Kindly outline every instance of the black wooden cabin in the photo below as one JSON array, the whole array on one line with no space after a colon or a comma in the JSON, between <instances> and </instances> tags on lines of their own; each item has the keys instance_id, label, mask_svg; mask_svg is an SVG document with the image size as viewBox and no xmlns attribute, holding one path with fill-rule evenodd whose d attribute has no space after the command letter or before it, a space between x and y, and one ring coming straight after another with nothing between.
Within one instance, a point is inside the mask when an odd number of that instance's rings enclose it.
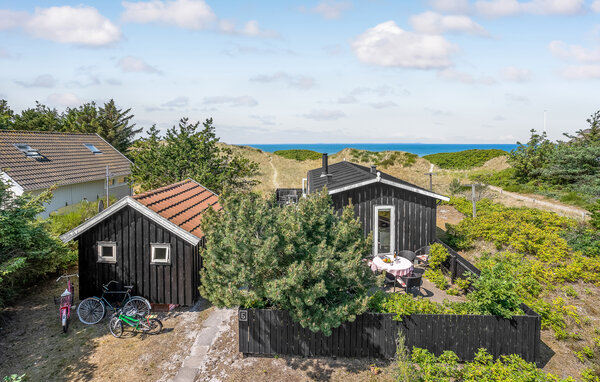
<instances>
[{"instance_id":1,"label":"black wooden cabin","mask_svg":"<svg viewBox=\"0 0 600 382\"><path fill-rule=\"evenodd\" d=\"M448 202L449 198L435 193L379 171L375 166L367 167L345 161L329 165L327 154L323 154L323 164L321 168L310 170L307 175L307 194L317 192L326 187L332 199L334 208L338 213L351 202L357 217L361 222L365 236L373 232L373 255L391 254L401 250L415 250L432 243L436 240L436 208L440 199Z\"/></svg>"},{"instance_id":2,"label":"black wooden cabin","mask_svg":"<svg viewBox=\"0 0 600 382\"><path fill-rule=\"evenodd\" d=\"M73 230L61 236L62 241L77 240L79 253L80 299L100 294L102 285L114 280L134 287L134 294L143 296L153 303L192 305L199 297L198 287L202 262L199 251L204 245L204 236L200 228L200 222L203 212L210 208L220 208L217 195L191 179L131 197L124 198Z\"/></svg>"}]
</instances>

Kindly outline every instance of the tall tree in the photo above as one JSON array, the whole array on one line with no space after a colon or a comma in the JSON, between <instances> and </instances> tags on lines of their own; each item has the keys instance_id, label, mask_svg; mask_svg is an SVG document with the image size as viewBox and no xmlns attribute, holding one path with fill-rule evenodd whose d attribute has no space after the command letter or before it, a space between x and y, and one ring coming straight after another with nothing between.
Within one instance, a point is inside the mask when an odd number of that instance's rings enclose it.
<instances>
[{"instance_id":1,"label":"tall tree","mask_svg":"<svg viewBox=\"0 0 600 382\"><path fill-rule=\"evenodd\" d=\"M63 121L61 116L56 109L52 109L36 101L36 107L25 109L19 114L14 115L12 128L16 130L45 131L62 131L63 127Z\"/></svg>"},{"instance_id":2,"label":"tall tree","mask_svg":"<svg viewBox=\"0 0 600 382\"><path fill-rule=\"evenodd\" d=\"M349 205L340 216L334 213L329 195L325 191L301 200L298 204L281 207L272 199L265 200L255 195L238 193L224 195L221 199L223 210L219 211L209 210L203 218L202 226L207 245L203 253L204 268L201 272L201 294L217 306L270 307L287 310L293 319L304 327L327 334L344 322L354 320L357 315L367 310L368 290L376 284L373 274L362 259L371 251L371 239L363 236L361 225L354 217L354 209Z\"/></svg>"},{"instance_id":3,"label":"tall tree","mask_svg":"<svg viewBox=\"0 0 600 382\"><path fill-rule=\"evenodd\" d=\"M158 130L153 126L149 131L149 137L136 142L130 152L130 156L135 164L132 168L132 180L144 190L155 188L191 178L218 193L227 187L235 189L248 189L256 184L255 180L249 179L259 171L257 164L243 157L233 154L232 150L219 144L219 139L216 135L212 119L208 119L201 125L199 121L194 124L189 123L187 118L182 118L178 125L168 130L164 137L159 136Z\"/></svg>"},{"instance_id":4,"label":"tall tree","mask_svg":"<svg viewBox=\"0 0 600 382\"><path fill-rule=\"evenodd\" d=\"M14 112L9 106L6 100L2 99L0 99L0 130L7 129L12 129L13 120L14 116Z\"/></svg>"},{"instance_id":5,"label":"tall tree","mask_svg":"<svg viewBox=\"0 0 600 382\"><path fill-rule=\"evenodd\" d=\"M549 162L550 156L554 148L554 144L548 140L546 132L539 134L532 128L529 141L525 144L517 141L518 147L512 150L509 157L509 161L515 169L515 173L521 180L528 180L540 177L543 167Z\"/></svg>"},{"instance_id":6,"label":"tall tree","mask_svg":"<svg viewBox=\"0 0 600 382\"><path fill-rule=\"evenodd\" d=\"M110 101L104 104L104 106L99 108L98 113L99 123L102 129L100 135L121 152L126 152L132 144L135 136L142 131L142 128L135 129L136 124L131 122L132 116L130 108L125 110L119 109L112 98Z\"/></svg>"}]
</instances>

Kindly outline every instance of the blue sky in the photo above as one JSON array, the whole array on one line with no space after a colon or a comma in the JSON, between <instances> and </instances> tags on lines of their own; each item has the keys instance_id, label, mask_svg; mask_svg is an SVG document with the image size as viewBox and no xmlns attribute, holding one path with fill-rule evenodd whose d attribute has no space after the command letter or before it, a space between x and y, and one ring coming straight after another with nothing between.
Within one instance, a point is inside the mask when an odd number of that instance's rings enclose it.
<instances>
[{"instance_id":1,"label":"blue sky","mask_svg":"<svg viewBox=\"0 0 600 382\"><path fill-rule=\"evenodd\" d=\"M547 110L547 130L551 139L586 127L586 118L600 107L600 0L503 0L307 1L214 1L188 0L55 2L41 1L0 2L0 98L5 98L16 111L33 106L36 100L60 110L90 101L103 102L113 97L120 107L131 108L138 126L166 129L185 116L195 121L212 117L220 137L228 143L327 143L338 142L511 143L528 138L530 128L543 129L543 114Z\"/></svg>"}]
</instances>

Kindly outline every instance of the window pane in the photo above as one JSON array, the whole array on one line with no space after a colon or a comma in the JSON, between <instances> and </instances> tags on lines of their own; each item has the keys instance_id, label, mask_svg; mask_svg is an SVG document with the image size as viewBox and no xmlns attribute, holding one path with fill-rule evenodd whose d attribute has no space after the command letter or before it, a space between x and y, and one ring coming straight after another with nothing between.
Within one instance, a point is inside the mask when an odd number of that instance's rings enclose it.
<instances>
[{"instance_id":1,"label":"window pane","mask_svg":"<svg viewBox=\"0 0 600 382\"><path fill-rule=\"evenodd\" d=\"M115 247L109 246L102 246L101 249L101 253L102 257L113 257L113 248Z\"/></svg>"},{"instance_id":2,"label":"window pane","mask_svg":"<svg viewBox=\"0 0 600 382\"><path fill-rule=\"evenodd\" d=\"M165 248L154 248L154 260L161 260L166 261L167 259L167 249Z\"/></svg>"},{"instance_id":3,"label":"window pane","mask_svg":"<svg viewBox=\"0 0 600 382\"><path fill-rule=\"evenodd\" d=\"M377 226L378 232L378 244L377 242L378 249L378 253L390 253L391 244L390 241L391 228L390 225L391 214L391 210L387 209L388 210L378 210L378 222Z\"/></svg>"}]
</instances>

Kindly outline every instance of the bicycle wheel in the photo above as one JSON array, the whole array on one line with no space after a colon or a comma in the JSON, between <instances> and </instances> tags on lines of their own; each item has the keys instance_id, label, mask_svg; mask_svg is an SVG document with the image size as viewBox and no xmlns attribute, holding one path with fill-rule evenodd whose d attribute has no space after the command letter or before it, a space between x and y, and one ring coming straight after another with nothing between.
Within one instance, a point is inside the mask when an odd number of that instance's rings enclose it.
<instances>
[{"instance_id":1,"label":"bicycle wheel","mask_svg":"<svg viewBox=\"0 0 600 382\"><path fill-rule=\"evenodd\" d=\"M88 325L95 324L99 322L104 316L105 312L105 308L103 302L99 298L95 297L92 297L82 300L77 309L77 313L81 322Z\"/></svg>"},{"instance_id":2,"label":"bicycle wheel","mask_svg":"<svg viewBox=\"0 0 600 382\"><path fill-rule=\"evenodd\" d=\"M154 318L150 318L144 325L144 333L153 335L154 334L159 334L162 330L162 326L163 328L162 322L158 319Z\"/></svg>"},{"instance_id":3,"label":"bicycle wheel","mask_svg":"<svg viewBox=\"0 0 600 382\"><path fill-rule=\"evenodd\" d=\"M67 312L65 309L62 313L61 321L64 334L65 333L67 333L68 327L68 319Z\"/></svg>"},{"instance_id":4,"label":"bicycle wheel","mask_svg":"<svg viewBox=\"0 0 600 382\"><path fill-rule=\"evenodd\" d=\"M109 324L109 329L112 335L117 338L121 337L121 336L123 332L123 326L122 322L119 318L118 316L113 316L110 321Z\"/></svg>"},{"instance_id":5,"label":"bicycle wheel","mask_svg":"<svg viewBox=\"0 0 600 382\"><path fill-rule=\"evenodd\" d=\"M150 312L151 308L150 303L145 298L138 296L132 296L123 306L123 312L129 313L133 310L142 316L146 316Z\"/></svg>"}]
</instances>

